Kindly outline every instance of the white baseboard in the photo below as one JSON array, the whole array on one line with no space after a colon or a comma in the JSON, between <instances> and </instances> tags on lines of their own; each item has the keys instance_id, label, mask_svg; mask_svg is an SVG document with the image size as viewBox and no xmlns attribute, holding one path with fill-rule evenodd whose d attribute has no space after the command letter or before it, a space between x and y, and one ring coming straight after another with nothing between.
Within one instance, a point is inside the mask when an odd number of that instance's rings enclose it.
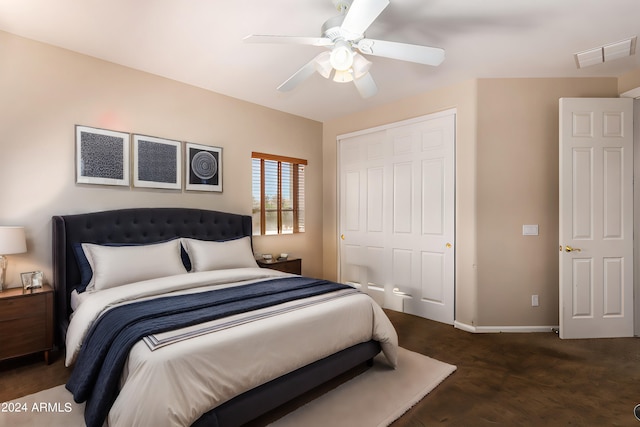
<instances>
[{"instance_id":1,"label":"white baseboard","mask_svg":"<svg viewBox=\"0 0 640 427\"><path fill-rule=\"evenodd\" d=\"M475 333L476 331L476 327L460 322L456 321L454 321L454 326L455 328L463 330L467 332Z\"/></svg>"},{"instance_id":2,"label":"white baseboard","mask_svg":"<svg viewBox=\"0 0 640 427\"><path fill-rule=\"evenodd\" d=\"M466 324L461 322L455 321L454 323L454 327L472 333L523 333L546 332L551 332L555 329L560 328L557 326L475 326Z\"/></svg>"}]
</instances>

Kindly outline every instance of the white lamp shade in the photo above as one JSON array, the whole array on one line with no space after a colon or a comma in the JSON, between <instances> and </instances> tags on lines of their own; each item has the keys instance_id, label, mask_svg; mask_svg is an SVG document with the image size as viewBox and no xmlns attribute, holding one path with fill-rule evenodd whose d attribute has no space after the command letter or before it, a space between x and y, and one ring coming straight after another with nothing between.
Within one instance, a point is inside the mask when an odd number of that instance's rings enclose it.
<instances>
[{"instance_id":1,"label":"white lamp shade","mask_svg":"<svg viewBox=\"0 0 640 427\"><path fill-rule=\"evenodd\" d=\"M0 255L5 255L23 253L27 252L25 233L24 227L14 227L0 226Z\"/></svg>"}]
</instances>

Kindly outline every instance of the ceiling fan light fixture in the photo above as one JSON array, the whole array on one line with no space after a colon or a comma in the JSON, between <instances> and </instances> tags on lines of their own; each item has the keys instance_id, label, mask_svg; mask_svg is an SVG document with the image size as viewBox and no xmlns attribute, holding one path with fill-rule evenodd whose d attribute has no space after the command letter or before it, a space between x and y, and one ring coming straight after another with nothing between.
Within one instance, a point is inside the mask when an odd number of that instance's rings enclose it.
<instances>
[{"instance_id":1,"label":"ceiling fan light fixture","mask_svg":"<svg viewBox=\"0 0 640 427\"><path fill-rule=\"evenodd\" d=\"M346 83L351 82L354 80L352 70L336 70L332 80L335 82L342 83Z\"/></svg>"},{"instance_id":2,"label":"ceiling fan light fixture","mask_svg":"<svg viewBox=\"0 0 640 427\"><path fill-rule=\"evenodd\" d=\"M354 61L354 53L349 43L343 40L335 42L335 45L330 54L330 62L333 68L339 71L345 71L349 70L352 66Z\"/></svg>"},{"instance_id":3,"label":"ceiling fan light fixture","mask_svg":"<svg viewBox=\"0 0 640 427\"><path fill-rule=\"evenodd\" d=\"M354 79L358 79L367 73L368 73L371 67L372 63L363 56L357 53L354 56L353 67L352 65L353 75Z\"/></svg>"},{"instance_id":4,"label":"ceiling fan light fixture","mask_svg":"<svg viewBox=\"0 0 640 427\"><path fill-rule=\"evenodd\" d=\"M436 66L444 61L445 51L440 48L381 40L367 39L364 34L386 7L390 4L390 0L332 0L341 15L329 19L321 26L321 37L280 36L276 35L252 35L245 38L245 42L296 44L324 47L328 49L305 64L276 89L280 91L290 91L303 81L317 72L324 77L340 83L353 82L362 97L367 98L377 93L377 86L370 73L372 63L360 54L406 61L427 65ZM621 43L609 48L609 56L616 57L627 47L628 43Z\"/></svg>"},{"instance_id":5,"label":"ceiling fan light fixture","mask_svg":"<svg viewBox=\"0 0 640 427\"><path fill-rule=\"evenodd\" d=\"M315 60L315 68L317 72L325 78L329 80L331 73L333 70L330 59L330 52L326 51L318 55Z\"/></svg>"}]
</instances>

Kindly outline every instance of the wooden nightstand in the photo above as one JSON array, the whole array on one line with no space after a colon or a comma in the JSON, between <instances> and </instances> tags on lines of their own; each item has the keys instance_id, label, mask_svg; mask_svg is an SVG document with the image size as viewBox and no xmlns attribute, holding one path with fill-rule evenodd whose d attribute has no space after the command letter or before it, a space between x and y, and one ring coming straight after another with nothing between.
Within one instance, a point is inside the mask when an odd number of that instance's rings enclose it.
<instances>
[{"instance_id":1,"label":"wooden nightstand","mask_svg":"<svg viewBox=\"0 0 640 427\"><path fill-rule=\"evenodd\" d=\"M257 260L258 265L262 268L267 268L294 274L301 275L301 259L293 258L289 258L285 260L278 260L266 261L262 259Z\"/></svg>"},{"instance_id":2,"label":"wooden nightstand","mask_svg":"<svg viewBox=\"0 0 640 427\"><path fill-rule=\"evenodd\" d=\"M42 351L44 352L45 363L49 364L49 352L53 347L53 328L54 322L53 309L54 291L48 284L35 290L31 293L23 293L22 287L6 289L0 293L0 360L21 356Z\"/></svg>"}]
</instances>

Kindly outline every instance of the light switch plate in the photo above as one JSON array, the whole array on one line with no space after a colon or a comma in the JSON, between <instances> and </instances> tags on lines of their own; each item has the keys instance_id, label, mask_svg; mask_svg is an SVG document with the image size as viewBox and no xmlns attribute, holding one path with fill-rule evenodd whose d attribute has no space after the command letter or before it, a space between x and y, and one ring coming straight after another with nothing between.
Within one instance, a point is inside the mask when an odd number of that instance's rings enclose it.
<instances>
[{"instance_id":1,"label":"light switch plate","mask_svg":"<svg viewBox=\"0 0 640 427\"><path fill-rule=\"evenodd\" d=\"M535 236L539 235L539 228L537 224L535 225L523 225L522 228L522 235L529 236Z\"/></svg>"}]
</instances>

